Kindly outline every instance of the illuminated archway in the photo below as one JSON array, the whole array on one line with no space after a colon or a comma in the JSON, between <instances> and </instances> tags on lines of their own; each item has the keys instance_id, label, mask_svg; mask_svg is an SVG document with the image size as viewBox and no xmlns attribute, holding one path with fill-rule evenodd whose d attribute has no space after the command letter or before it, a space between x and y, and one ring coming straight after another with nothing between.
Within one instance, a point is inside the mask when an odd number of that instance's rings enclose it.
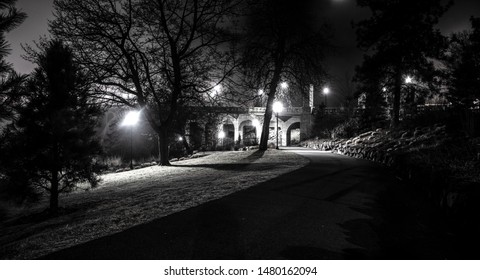
<instances>
[{"instance_id":1,"label":"illuminated archway","mask_svg":"<svg viewBox=\"0 0 480 280\"><path fill-rule=\"evenodd\" d=\"M241 123L239 127L241 134L240 134L242 138L243 142L244 145L249 146L256 145L258 144L256 128L252 121L250 120L246 120Z\"/></svg>"},{"instance_id":2,"label":"illuminated archway","mask_svg":"<svg viewBox=\"0 0 480 280\"><path fill-rule=\"evenodd\" d=\"M288 127L287 132L286 138L287 142L287 146L295 145L300 143L301 138L300 137L300 122L295 122Z\"/></svg>"}]
</instances>

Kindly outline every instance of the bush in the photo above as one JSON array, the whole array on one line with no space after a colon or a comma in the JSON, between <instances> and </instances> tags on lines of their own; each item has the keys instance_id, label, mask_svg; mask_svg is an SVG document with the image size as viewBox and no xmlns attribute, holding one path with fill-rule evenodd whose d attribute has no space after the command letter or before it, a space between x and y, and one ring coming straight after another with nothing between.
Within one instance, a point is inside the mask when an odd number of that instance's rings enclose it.
<instances>
[{"instance_id":1,"label":"bush","mask_svg":"<svg viewBox=\"0 0 480 280\"><path fill-rule=\"evenodd\" d=\"M355 136L359 134L360 133L359 120L356 118L352 118L340 124L334 128L333 128L331 136L335 139L338 138L350 138Z\"/></svg>"},{"instance_id":2,"label":"bush","mask_svg":"<svg viewBox=\"0 0 480 280\"><path fill-rule=\"evenodd\" d=\"M335 127L342 123L346 121L346 116L339 114L326 114L322 111L318 111L315 116L314 124L312 130L312 136L322 138L330 138Z\"/></svg>"}]
</instances>

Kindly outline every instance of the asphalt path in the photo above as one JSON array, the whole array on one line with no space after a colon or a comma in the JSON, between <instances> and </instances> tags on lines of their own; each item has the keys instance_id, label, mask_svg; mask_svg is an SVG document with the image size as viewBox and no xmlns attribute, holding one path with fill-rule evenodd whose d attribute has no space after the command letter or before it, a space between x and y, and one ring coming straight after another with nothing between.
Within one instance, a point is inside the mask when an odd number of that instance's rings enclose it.
<instances>
[{"instance_id":1,"label":"asphalt path","mask_svg":"<svg viewBox=\"0 0 480 280\"><path fill-rule=\"evenodd\" d=\"M416 200L409 195L409 187L404 185L384 167L368 161L324 152L297 148L286 150L308 158L311 162L305 167L242 191L129 229L124 231L47 255L45 259L432 259L463 258L451 251L453 246L448 232L422 202Z\"/></svg>"}]
</instances>

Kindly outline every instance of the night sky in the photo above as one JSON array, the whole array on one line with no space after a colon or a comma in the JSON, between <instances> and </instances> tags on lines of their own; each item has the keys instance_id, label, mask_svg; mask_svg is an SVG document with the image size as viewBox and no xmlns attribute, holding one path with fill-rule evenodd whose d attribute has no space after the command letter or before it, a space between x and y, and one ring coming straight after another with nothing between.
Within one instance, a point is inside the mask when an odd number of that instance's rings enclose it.
<instances>
[{"instance_id":1,"label":"night sky","mask_svg":"<svg viewBox=\"0 0 480 280\"><path fill-rule=\"evenodd\" d=\"M354 31L351 26L351 22L360 20L369 16L369 10L356 7L356 0L324 0L321 4L319 0L316 8L321 15L333 26L335 35L334 43L338 48L337 55L330 55L327 60L329 71L332 76L342 77L346 74L353 74L354 65L361 63L361 52L356 47ZM31 44L33 40L37 40L42 35L48 34L47 27L48 23L48 19L52 17L52 6L53 0L17 0L17 7L28 13L28 17L22 25L7 35L7 38L11 45L12 50L8 60L13 63L16 71L23 73L28 73L33 69L33 65L19 57L24 53L19 44ZM439 28L446 34L466 29L469 27L469 20L470 16L480 16L480 1L476 0L456 0L454 5L442 18L439 24Z\"/></svg>"}]
</instances>

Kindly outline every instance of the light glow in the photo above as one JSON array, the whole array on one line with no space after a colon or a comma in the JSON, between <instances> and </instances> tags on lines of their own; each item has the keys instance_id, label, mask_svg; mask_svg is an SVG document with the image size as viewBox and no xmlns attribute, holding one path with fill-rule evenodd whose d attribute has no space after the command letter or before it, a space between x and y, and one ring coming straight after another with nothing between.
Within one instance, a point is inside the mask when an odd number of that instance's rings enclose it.
<instances>
[{"instance_id":1,"label":"light glow","mask_svg":"<svg viewBox=\"0 0 480 280\"><path fill-rule=\"evenodd\" d=\"M328 87L324 87L323 90L323 94L327 95L328 94L330 93L330 89Z\"/></svg>"},{"instance_id":2,"label":"light glow","mask_svg":"<svg viewBox=\"0 0 480 280\"><path fill-rule=\"evenodd\" d=\"M129 111L123 120L123 121L121 124L121 126L133 126L137 124L139 120L140 116L140 111Z\"/></svg>"},{"instance_id":3,"label":"light glow","mask_svg":"<svg viewBox=\"0 0 480 280\"><path fill-rule=\"evenodd\" d=\"M214 86L209 93L210 97L214 98L216 96L221 93L223 88L221 84L218 84Z\"/></svg>"},{"instance_id":4,"label":"light glow","mask_svg":"<svg viewBox=\"0 0 480 280\"><path fill-rule=\"evenodd\" d=\"M264 90L262 89L261 88L258 92L258 95L263 95L264 94Z\"/></svg>"},{"instance_id":5,"label":"light glow","mask_svg":"<svg viewBox=\"0 0 480 280\"><path fill-rule=\"evenodd\" d=\"M224 131L220 131L218 134L218 138L222 139L225 138L225 132Z\"/></svg>"},{"instance_id":6,"label":"light glow","mask_svg":"<svg viewBox=\"0 0 480 280\"><path fill-rule=\"evenodd\" d=\"M283 89L287 89L288 87L288 83L286 82L282 82L280 85L281 88Z\"/></svg>"},{"instance_id":7,"label":"light glow","mask_svg":"<svg viewBox=\"0 0 480 280\"><path fill-rule=\"evenodd\" d=\"M413 82L413 81L412 77L408 76L405 78L405 83L408 84Z\"/></svg>"},{"instance_id":8,"label":"light glow","mask_svg":"<svg viewBox=\"0 0 480 280\"><path fill-rule=\"evenodd\" d=\"M273 104L272 108L274 113L278 114L279 113L283 111L283 104L281 102L277 101Z\"/></svg>"}]
</instances>

